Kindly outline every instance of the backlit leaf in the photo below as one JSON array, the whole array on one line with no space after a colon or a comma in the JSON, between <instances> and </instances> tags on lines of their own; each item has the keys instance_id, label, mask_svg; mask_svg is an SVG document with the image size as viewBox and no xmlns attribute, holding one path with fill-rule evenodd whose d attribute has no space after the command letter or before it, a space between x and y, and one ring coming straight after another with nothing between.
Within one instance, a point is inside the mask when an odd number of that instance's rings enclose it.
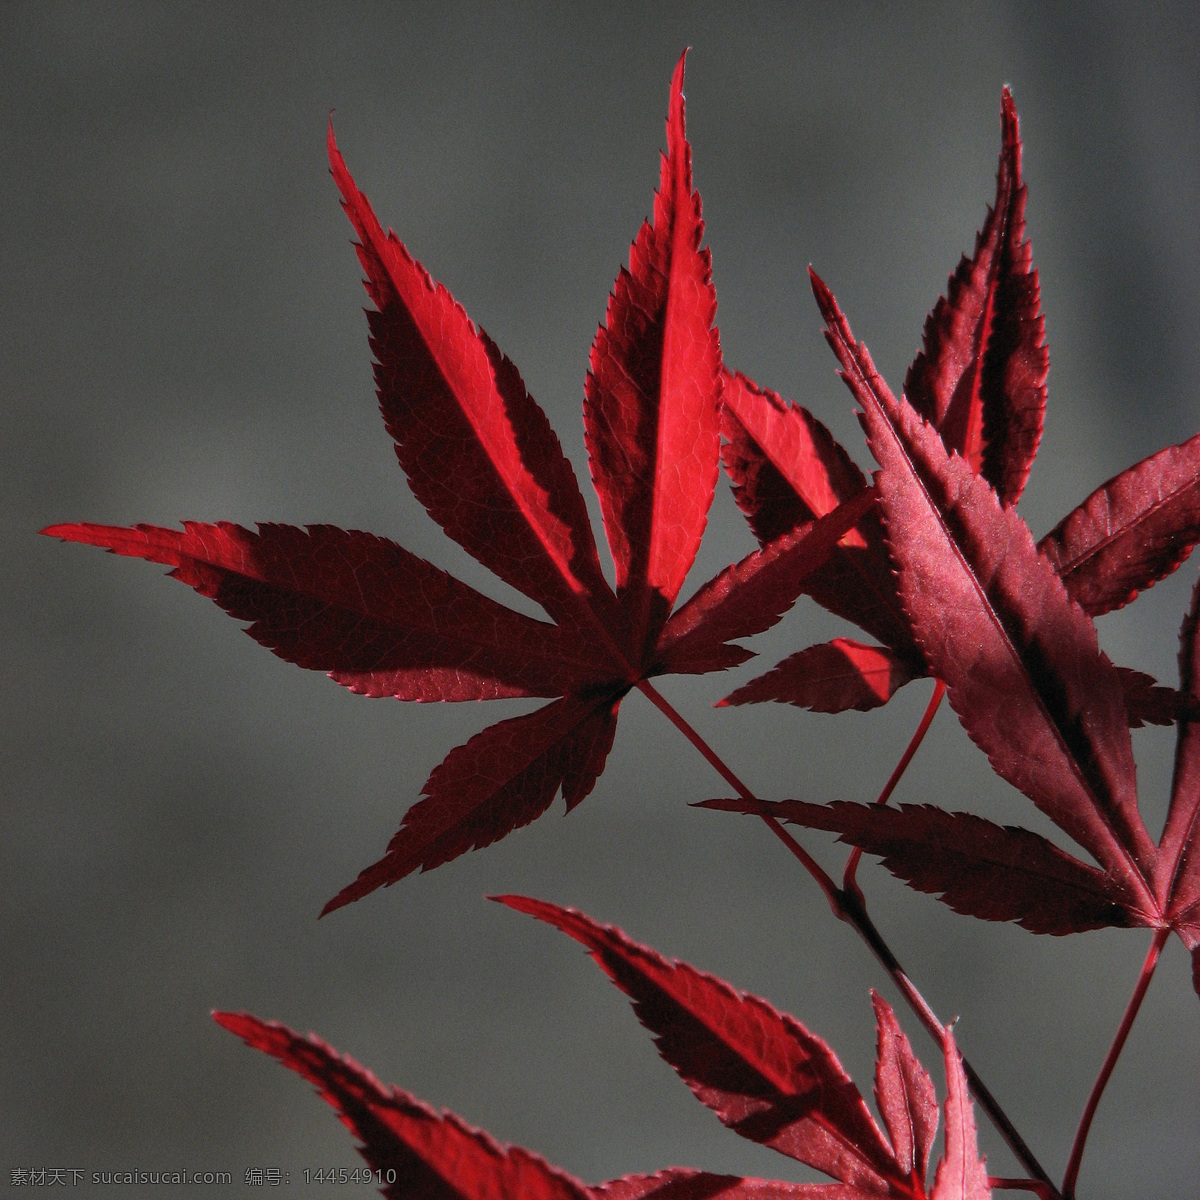
<instances>
[{"instance_id":1,"label":"backlit leaf","mask_svg":"<svg viewBox=\"0 0 1200 1200\"><path fill-rule=\"evenodd\" d=\"M900 598L931 671L947 684L949 700L969 734L987 755L993 767L1089 851L1125 890L1129 906L1153 920L1157 909L1146 883L1155 852L1138 812L1134 766L1123 693L1117 671L1098 648L1095 630L1087 616L1071 601L1052 566L1038 554L1026 525L960 457L948 454L939 436L908 404L893 397L822 282L813 275L813 288L827 324L827 339L841 363L846 382L863 407L861 419L880 469L877 479L890 552L897 567Z\"/></svg>"},{"instance_id":2,"label":"backlit leaf","mask_svg":"<svg viewBox=\"0 0 1200 1200\"><path fill-rule=\"evenodd\" d=\"M582 1183L554 1168L538 1156L519 1147L504 1146L447 1111L438 1112L406 1092L384 1085L350 1058L344 1058L314 1035L303 1036L276 1022L266 1022L245 1013L213 1013L220 1025L308 1080L359 1141L359 1151L372 1169L383 1173L382 1193L391 1200L587 1200L590 1192Z\"/></svg>"},{"instance_id":3,"label":"backlit leaf","mask_svg":"<svg viewBox=\"0 0 1200 1200\"><path fill-rule=\"evenodd\" d=\"M1026 189L1021 176L1021 146L1016 109L1008 88L1002 92L1002 138L995 200L977 237L972 259L962 258L945 297L940 299L926 321L922 350L908 371L904 392L911 405L940 432L947 449L958 453L995 488L1005 506L1015 503L1023 489L1041 437L1048 368L1037 276L1025 232Z\"/></svg>"},{"instance_id":4,"label":"backlit leaf","mask_svg":"<svg viewBox=\"0 0 1200 1200\"><path fill-rule=\"evenodd\" d=\"M585 945L599 965L632 1000L638 1018L654 1036L659 1052L703 1103L739 1135L768 1146L853 1186L886 1192L889 1180L902 1183L893 1155L855 1087L828 1046L792 1018L775 1010L765 1000L733 990L729 985L682 962L664 959L652 950L631 941L616 928L598 924L578 911L523 897L502 896L500 902L552 924Z\"/></svg>"},{"instance_id":5,"label":"backlit leaf","mask_svg":"<svg viewBox=\"0 0 1200 1200\"><path fill-rule=\"evenodd\" d=\"M938 1108L935 1090L928 1073L917 1059L890 1006L876 993L872 992L877 1024L875 1099L889 1134L900 1170L915 1174L918 1180L925 1180L931 1150L938 1123Z\"/></svg>"},{"instance_id":6,"label":"backlit leaf","mask_svg":"<svg viewBox=\"0 0 1200 1200\"><path fill-rule=\"evenodd\" d=\"M1055 565L1070 595L1093 617L1128 604L1137 594L1174 571L1187 558L1200 535L1200 434L1184 443L1164 449L1117 475L1097 489L1038 543L1038 549Z\"/></svg>"}]
</instances>

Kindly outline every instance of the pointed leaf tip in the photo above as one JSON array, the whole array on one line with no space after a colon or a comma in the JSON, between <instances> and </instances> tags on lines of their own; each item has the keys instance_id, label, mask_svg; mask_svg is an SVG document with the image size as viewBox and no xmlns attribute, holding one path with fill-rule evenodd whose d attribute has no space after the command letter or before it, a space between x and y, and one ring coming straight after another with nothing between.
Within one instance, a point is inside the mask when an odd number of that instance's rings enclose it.
<instances>
[{"instance_id":1,"label":"pointed leaf tip","mask_svg":"<svg viewBox=\"0 0 1200 1200\"><path fill-rule=\"evenodd\" d=\"M576 910L525 897L496 896L497 901L552 925L581 943L610 978L631 1000L639 1020L653 1035L660 1054L702 1102L739 1135L794 1158L868 1194L887 1195L890 1184L906 1182L885 1139L856 1088L827 1044L795 1020L756 996L738 991L722 980L632 941L617 927L600 924Z\"/></svg>"},{"instance_id":2,"label":"pointed leaf tip","mask_svg":"<svg viewBox=\"0 0 1200 1200\"><path fill-rule=\"evenodd\" d=\"M860 417L881 470L877 477L889 548L897 569L898 591L931 673L947 684L949 701L972 739L988 756L994 770L1019 789L1112 873L1134 907L1154 915L1154 901L1144 880L1155 850L1139 814L1124 695L1116 669L1099 650L1094 626L1071 600L1051 564L1037 553L1030 533L1013 508L1002 507L997 493L958 456L948 452L940 435L903 398L896 400L826 288L813 286L828 323L826 336L841 365L845 381L863 410Z\"/></svg>"},{"instance_id":3,"label":"pointed leaf tip","mask_svg":"<svg viewBox=\"0 0 1200 1200\"><path fill-rule=\"evenodd\" d=\"M689 160L686 165L687 175L686 180L689 187L691 183L690 164L690 156L686 142L686 105L683 89L687 57L690 48L685 48L677 61L672 78L667 123L668 152L673 155L677 152L685 154Z\"/></svg>"},{"instance_id":4,"label":"pointed leaf tip","mask_svg":"<svg viewBox=\"0 0 1200 1200\"><path fill-rule=\"evenodd\" d=\"M590 1200L591 1189L530 1151L501 1143L447 1110L438 1111L403 1090L382 1084L373 1074L314 1035L301 1035L281 1024L261 1020L248 1014L213 1012L217 1023L309 1081L360 1142L358 1149L371 1168L388 1181L380 1190L391 1200L494 1200L515 1196L525 1200Z\"/></svg>"},{"instance_id":5,"label":"pointed leaf tip","mask_svg":"<svg viewBox=\"0 0 1200 1200\"><path fill-rule=\"evenodd\" d=\"M823 317L828 321L831 307L836 308L836 304L830 290L810 263L807 270L810 282L810 286Z\"/></svg>"},{"instance_id":6,"label":"pointed leaf tip","mask_svg":"<svg viewBox=\"0 0 1200 1200\"><path fill-rule=\"evenodd\" d=\"M683 58L676 66L667 124L667 153L663 155L652 220L643 224L610 296L605 321L594 338L585 390L585 437L592 474L616 571L617 593L629 615L635 641L645 649L656 639L691 567L707 522L719 470L721 362L709 252L701 247L703 224L699 195L692 190L690 151L684 131Z\"/></svg>"},{"instance_id":7,"label":"pointed leaf tip","mask_svg":"<svg viewBox=\"0 0 1200 1200\"><path fill-rule=\"evenodd\" d=\"M327 155L330 165L330 172L338 183L339 191L343 191L341 176L350 177L336 140L333 117L333 111L331 109L327 124L326 145Z\"/></svg>"},{"instance_id":8,"label":"pointed leaf tip","mask_svg":"<svg viewBox=\"0 0 1200 1200\"><path fill-rule=\"evenodd\" d=\"M945 1142L943 1156L937 1167L932 1200L990 1200L992 1193L985 1163L979 1155L975 1117L961 1056L957 1048L951 1026L944 1029L943 1042L947 1088L945 1107Z\"/></svg>"},{"instance_id":9,"label":"pointed leaf tip","mask_svg":"<svg viewBox=\"0 0 1200 1200\"><path fill-rule=\"evenodd\" d=\"M925 323L921 350L908 370L903 391L914 408L939 431L948 450L959 454L995 488L1005 506L1014 504L1022 491L1041 438L1048 367L1037 275L1025 231L1026 190L1021 175L1021 147L1016 109L1006 89L1001 104L1001 142L994 199L979 230L971 258L963 256Z\"/></svg>"},{"instance_id":10,"label":"pointed leaf tip","mask_svg":"<svg viewBox=\"0 0 1200 1200\"><path fill-rule=\"evenodd\" d=\"M1002 119L1004 123L1004 129L1006 133L1010 130L1015 140L1019 132L1018 116L1012 91L1010 86L1006 84L1002 87Z\"/></svg>"},{"instance_id":11,"label":"pointed leaf tip","mask_svg":"<svg viewBox=\"0 0 1200 1200\"><path fill-rule=\"evenodd\" d=\"M673 112L677 102L681 104L683 100L683 86L685 73L686 59L692 47L688 46L681 52L673 71L671 90L672 99L671 104Z\"/></svg>"},{"instance_id":12,"label":"pointed leaf tip","mask_svg":"<svg viewBox=\"0 0 1200 1200\"><path fill-rule=\"evenodd\" d=\"M876 1103L887 1127L901 1172L916 1174L922 1180L926 1177L930 1153L938 1123L938 1107L934 1085L928 1073L917 1059L890 1006L872 988L871 995L876 1015L877 1028L875 1090Z\"/></svg>"}]
</instances>

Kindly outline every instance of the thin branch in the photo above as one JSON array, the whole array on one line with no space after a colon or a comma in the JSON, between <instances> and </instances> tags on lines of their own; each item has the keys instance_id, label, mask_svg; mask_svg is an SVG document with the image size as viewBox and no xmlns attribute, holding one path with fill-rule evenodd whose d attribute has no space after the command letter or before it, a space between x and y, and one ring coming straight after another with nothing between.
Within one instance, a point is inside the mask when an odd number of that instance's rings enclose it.
<instances>
[{"instance_id":1,"label":"thin branch","mask_svg":"<svg viewBox=\"0 0 1200 1200\"><path fill-rule=\"evenodd\" d=\"M1101 1098L1130 1032L1154 974L1162 950L1170 934L1170 928L1156 930L1154 939L1144 961L1138 980L1114 1039L1090 1094L1075 1137L1063 1182L1062 1194L1065 1200L1074 1200L1075 1188L1090 1128Z\"/></svg>"},{"instance_id":2,"label":"thin branch","mask_svg":"<svg viewBox=\"0 0 1200 1200\"><path fill-rule=\"evenodd\" d=\"M887 972L931 1037L940 1045L944 1025L913 983L871 920L860 897L851 892L843 892L844 919L854 926ZM968 1060L964 1055L962 1065L971 1093L1020 1163L1048 1193L1052 1200L1062 1200L1056 1187L1004 1110Z\"/></svg>"},{"instance_id":3,"label":"thin branch","mask_svg":"<svg viewBox=\"0 0 1200 1200\"><path fill-rule=\"evenodd\" d=\"M1008 1178L988 1176L988 1186L994 1190L1018 1190L1034 1192L1042 1200L1050 1200L1056 1194L1052 1188L1048 1189L1046 1185L1040 1181L1021 1178Z\"/></svg>"},{"instance_id":4,"label":"thin branch","mask_svg":"<svg viewBox=\"0 0 1200 1200\"><path fill-rule=\"evenodd\" d=\"M692 744L725 781L745 800L756 800L753 793L734 773L699 734L648 680L641 679L636 686L671 722ZM821 889L835 914L843 920L839 898L840 894L833 880L802 846L774 817L766 816L764 822L805 868Z\"/></svg>"},{"instance_id":5,"label":"thin branch","mask_svg":"<svg viewBox=\"0 0 1200 1200\"><path fill-rule=\"evenodd\" d=\"M870 918L857 886L852 890L838 888L831 877L783 827L774 817L763 816L764 822L802 864L820 888L836 916L854 928L883 967L925 1029L940 1047L945 1027L911 980ZM1043 1200L1064 1200L1019 1133L965 1057L963 1067L972 1094L1022 1165L1042 1188ZM743 800L756 801L756 797L709 745L648 680L642 679L635 686L672 722Z\"/></svg>"},{"instance_id":6,"label":"thin branch","mask_svg":"<svg viewBox=\"0 0 1200 1200\"><path fill-rule=\"evenodd\" d=\"M885 805L888 801L921 744L945 695L946 687L944 681L938 680L923 716L908 745L876 801L876 805ZM843 888L848 891L859 892L856 880L856 871L863 852L860 847L854 847L847 861L843 876Z\"/></svg>"}]
</instances>

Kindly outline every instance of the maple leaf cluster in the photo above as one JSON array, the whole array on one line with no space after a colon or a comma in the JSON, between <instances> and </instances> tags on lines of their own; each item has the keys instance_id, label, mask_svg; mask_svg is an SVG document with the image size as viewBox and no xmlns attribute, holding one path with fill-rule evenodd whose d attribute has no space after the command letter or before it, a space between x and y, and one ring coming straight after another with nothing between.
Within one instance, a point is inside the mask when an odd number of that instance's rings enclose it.
<instances>
[{"instance_id":1,"label":"maple leaf cluster","mask_svg":"<svg viewBox=\"0 0 1200 1200\"><path fill-rule=\"evenodd\" d=\"M945 1144L931 1191L925 1185L939 1114L933 1082L916 1057L887 1002L873 994L878 1029L874 1095L885 1126L882 1130L829 1046L792 1017L683 962L667 959L575 910L523 897L503 896L499 901L553 925L582 943L615 984L628 995L641 1022L654 1036L660 1055L722 1123L744 1137L831 1176L836 1184L799 1184L713 1174L688 1168L670 1168L651 1175L628 1176L589 1187L523 1148L503 1146L449 1112L439 1112L401 1090L381 1085L371 1074L315 1037L246 1014L214 1013L220 1024L310 1081L360 1141L360 1151L391 1198L519 1197L523 1200L867 1200L985 1200L991 1194L960 1057L951 1030L944 1031L943 1047L946 1075Z\"/></svg>"},{"instance_id":2,"label":"maple leaf cluster","mask_svg":"<svg viewBox=\"0 0 1200 1200\"><path fill-rule=\"evenodd\" d=\"M734 691L722 704L780 701L827 713L881 707L906 682L932 676L966 730L994 768L1092 858L1088 863L1033 832L942 807L738 798L703 802L800 826L830 831L960 913L1060 935L1109 925L1153 928L1157 951L1173 931L1191 952L1200 989L1200 584L1182 626L1179 690L1111 662L1099 647L1093 618L1124 605L1180 566L1200 536L1200 436L1147 458L1101 486L1038 542L1015 510L1041 440L1048 365L1038 281L1027 239L1017 111L1006 88L996 195L975 243L931 313L900 398L888 389L825 284L813 273L812 289L879 470L871 482L816 417L722 365L710 264L685 132L682 57L673 77L660 185L592 346L583 411L589 465L615 570L607 580L578 483L549 424L512 363L377 219L328 133L332 172L354 230L373 310L368 315L380 409L411 489L440 527L483 565L542 607L545 621L513 611L384 538L322 525L53 526L43 532L171 566L171 574L215 601L274 653L362 694L428 702L545 697L546 706L491 726L447 754L382 856L326 904L326 912L502 837L542 815L560 792L569 811L592 791L612 746L621 699L662 674L722 671L753 656L739 642L774 625L804 592L875 640L840 638L801 650ZM632 1003L665 1058L703 1103L736 1132L826 1173L836 1183L793 1185L675 1170L587 1187L527 1151L508 1147L376 1079L320 1041L246 1015L217 1014L222 1024L308 1078L340 1113L391 1196L669 1197L895 1197L974 1200L990 1195L962 1064L950 1029L937 1025L946 1067L945 1148L930 1191L926 1183L938 1108L932 1084L884 1000L875 997L878 1037L875 1095L882 1129L829 1048L790 1016L567 908L506 896L503 902L553 924L581 942ZM677 603L704 532L722 463L760 547ZM1156 843L1139 814L1130 730L1146 722L1178 725L1175 771L1166 826Z\"/></svg>"},{"instance_id":3,"label":"maple leaf cluster","mask_svg":"<svg viewBox=\"0 0 1200 1200\"><path fill-rule=\"evenodd\" d=\"M336 527L185 523L183 532L152 526L57 525L42 532L171 566L173 575L249 624L248 634L289 662L320 671L359 694L424 702L556 696L535 712L494 724L455 750L434 770L383 857L329 902L326 913L417 870L439 866L472 848L484 847L543 814L560 790L569 811L591 792L612 746L620 701L638 682L669 673L699 674L741 664L752 652L730 643L772 627L795 601L807 577L874 500L869 494L822 519L791 528L704 585L688 603L671 612L702 538L719 473L722 375L710 263L685 135L682 58L676 72L653 222L644 223L610 297L606 322L596 335L585 390L584 422L591 469L615 566L615 590L603 575L583 496L557 438L511 362L389 231L386 235L328 133L332 172L359 240L358 252L375 310L368 315L380 409L411 489L436 522L480 563L544 608L551 623L514 612L384 538Z\"/></svg>"},{"instance_id":4,"label":"maple leaf cluster","mask_svg":"<svg viewBox=\"0 0 1200 1200\"><path fill-rule=\"evenodd\" d=\"M729 703L771 698L818 707L872 707L919 673L937 677L965 729L993 767L1094 858L1098 868L1067 854L1041 835L935 807L728 800L708 805L772 815L795 824L838 831L842 840L881 857L892 872L918 890L937 894L956 911L989 920L1015 921L1036 933L1065 934L1106 926L1143 926L1177 933L1191 952L1200 993L1200 773L1198 583L1180 633L1180 691L1160 687L1146 674L1115 666L1099 647L1093 617L1124 605L1182 564L1200 535L1200 436L1159 452L1106 482L1037 544L1014 508L1040 437L1047 362L1024 222L1016 116L1007 92L997 198L971 260L964 260L926 325L925 348L908 372L905 397L894 397L823 282L810 272L827 333L876 460L879 503L863 546L835 552L823 573L856 570L881 584L891 562L890 589L871 589L888 614L903 616L907 640L874 647L843 643L844 666L832 680L826 669L835 643L802 651L727 699ZM1156 845L1139 814L1130 729L1147 721L1180 726L1166 828ZM731 442L743 507L757 512L757 475L778 468L771 452L742 425ZM792 501L822 511L810 479L830 480L833 440L813 438L813 452L787 476ZM876 633L884 624L873 610L856 614L841 576L819 597L827 607ZM772 419L816 427L809 413L770 404ZM963 363L963 345L977 346L974 361Z\"/></svg>"}]
</instances>

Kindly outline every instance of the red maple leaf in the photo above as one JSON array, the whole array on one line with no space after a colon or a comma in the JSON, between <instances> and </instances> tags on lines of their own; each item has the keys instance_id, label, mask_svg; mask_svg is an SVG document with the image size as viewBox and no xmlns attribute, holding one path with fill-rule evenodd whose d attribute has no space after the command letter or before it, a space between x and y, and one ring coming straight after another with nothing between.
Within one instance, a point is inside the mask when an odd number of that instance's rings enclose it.
<instances>
[{"instance_id":1,"label":"red maple leaf","mask_svg":"<svg viewBox=\"0 0 1200 1200\"><path fill-rule=\"evenodd\" d=\"M1193 951L1195 989L1200 993L1200 769L1195 596L1181 632L1181 688L1161 688L1146 673L1115 667L1099 649L1092 618L1122 606L1182 564L1200 536L1200 435L1149 457L1103 484L1037 544L1013 507L1026 479L1041 429L1046 363L1036 277L1024 233L1024 197L1015 111L1006 90L997 195L969 261L965 257L926 324L924 348L908 372L905 395L896 401L823 283L813 274L813 286L843 377L857 400L874 457L881 499L806 588L823 604L880 637L881 647L841 639L802 651L728 697L731 704L773 698L824 711L875 707L910 679L927 672L941 680L963 725L1000 775L1018 788L1095 858L1097 869L1026 830L926 805L890 809L846 803L715 801L710 806L757 813L840 833L841 840L880 857L893 874L964 913L991 920L1014 920L1034 932L1062 934L1108 925L1146 925L1158 930L1153 957L1170 929ZM735 376L726 389L727 464L740 503L761 538L867 487L843 450L811 415ZM1168 821L1156 847L1139 815L1129 726L1178 723L1178 748ZM905 626L900 638L886 628L898 616Z\"/></svg>"},{"instance_id":2,"label":"red maple leaf","mask_svg":"<svg viewBox=\"0 0 1200 1200\"><path fill-rule=\"evenodd\" d=\"M874 1092L884 1127L880 1127L829 1046L792 1017L682 962L669 960L577 911L511 895L502 902L557 926L586 945L598 963L631 998L638 1017L655 1037L660 1053L704 1104L734 1131L833 1177L834 1184L800 1184L719 1175L678 1167L589 1186L559 1170L531 1151L501 1144L452 1113L434 1109L400 1089L383 1085L370 1073L317 1038L246 1014L213 1013L221 1025L310 1081L354 1135L385 1196L415 1200L755 1200L987 1200L992 1192L978 1151L973 1113L952 1032L942 1034L947 1083L945 1148L931 1192L926 1187L929 1159L939 1117L935 1090L888 1005L876 994L877 1054Z\"/></svg>"},{"instance_id":3,"label":"red maple leaf","mask_svg":"<svg viewBox=\"0 0 1200 1200\"><path fill-rule=\"evenodd\" d=\"M1026 188L1021 175L1021 145L1016 109L1007 88L1002 97L1002 138L995 199L976 238L974 254L962 260L926 322L922 348L906 374L905 399L940 435L947 452L958 454L995 489L1004 507L1017 503L1041 439L1048 365L1037 275L1025 231ZM1200 535L1200 441L1199 436L1140 462L1098 488L1037 545L1056 567L1071 597L1092 617L1121 606L1181 565ZM823 606L867 631L883 645L866 645L843 638L803 650L741 687L722 703L735 704L777 700L824 712L873 708L929 669L914 645L892 582L879 512L870 512L805 588ZM724 394L725 466L734 482L735 497L760 540L773 538L796 522L819 516L868 485L834 437L807 410L787 403L739 375L728 377ZM1182 698L1171 689L1157 688L1148 675L1123 673L1130 722L1169 724L1178 714Z\"/></svg>"},{"instance_id":4,"label":"red maple leaf","mask_svg":"<svg viewBox=\"0 0 1200 1200\"><path fill-rule=\"evenodd\" d=\"M347 170L329 129L332 173L360 242L358 252L375 310L368 315L381 413L413 492L446 533L495 574L542 606L551 622L516 613L382 537L332 527L185 523L183 532L151 526L55 525L43 533L170 565L172 574L250 625L246 632L286 660L324 672L356 693L420 701L550 697L550 705L491 726L452 752L432 773L382 858L326 905L326 913L414 871L438 866L472 848L485 846L541 815L561 791L569 811L591 792L612 744L620 701L631 688L660 673L703 673L744 662L751 652L728 643L768 628L792 605L804 580L874 500L868 491L825 520L784 532L761 551L722 572L671 616L703 533L718 474L721 368L709 255L684 132L683 57L675 69L654 220L644 223L618 279L592 350L583 412L591 467L616 568L615 592L604 577L581 491L549 423L510 362L392 233L386 234Z\"/></svg>"},{"instance_id":5,"label":"red maple leaf","mask_svg":"<svg viewBox=\"0 0 1200 1200\"><path fill-rule=\"evenodd\" d=\"M1188 703L1179 714L1175 776L1164 834L1156 847L1140 817L1126 704L1131 685L1145 687L1146 676L1129 680L1100 650L1094 623L1019 517L904 399L894 398L824 284L814 274L813 285L843 377L862 408L860 417L880 470L875 477L889 552L896 569L896 592L919 647L970 737L986 753L993 768L1094 857L1099 869L1078 860L1032 832L929 806L884 807L860 805L720 801L709 804L838 831L843 840L882 857L886 866L913 887L937 894L955 910L989 920L1014 920L1036 932L1062 934L1107 925L1138 925L1177 932L1193 955L1200 993L1200 730L1194 707L1200 699L1200 583L1181 629L1181 694ZM1178 559L1178 548L1159 545L1139 558L1159 564ZM1129 576L1122 576L1115 595L1124 594Z\"/></svg>"},{"instance_id":6,"label":"red maple leaf","mask_svg":"<svg viewBox=\"0 0 1200 1200\"><path fill-rule=\"evenodd\" d=\"M793 1017L707 973L634 942L616 927L597 923L579 911L526 897L502 896L494 899L557 927L583 944L612 981L631 998L636 1016L654 1037L659 1053L701 1101L735 1132L829 1175L841 1185L817 1185L813 1194L846 1200L869 1197L924 1198L927 1167L938 1118L933 1083L916 1058L889 1005L873 993L877 1023L876 1098L886 1131L881 1129L830 1047ZM952 1034L944 1030L943 1046L948 1082L946 1154L938 1168L933 1200L981 1200L989 1195L986 1172L977 1150L973 1115ZM959 1192L941 1183L947 1171L964 1182Z\"/></svg>"}]
</instances>

